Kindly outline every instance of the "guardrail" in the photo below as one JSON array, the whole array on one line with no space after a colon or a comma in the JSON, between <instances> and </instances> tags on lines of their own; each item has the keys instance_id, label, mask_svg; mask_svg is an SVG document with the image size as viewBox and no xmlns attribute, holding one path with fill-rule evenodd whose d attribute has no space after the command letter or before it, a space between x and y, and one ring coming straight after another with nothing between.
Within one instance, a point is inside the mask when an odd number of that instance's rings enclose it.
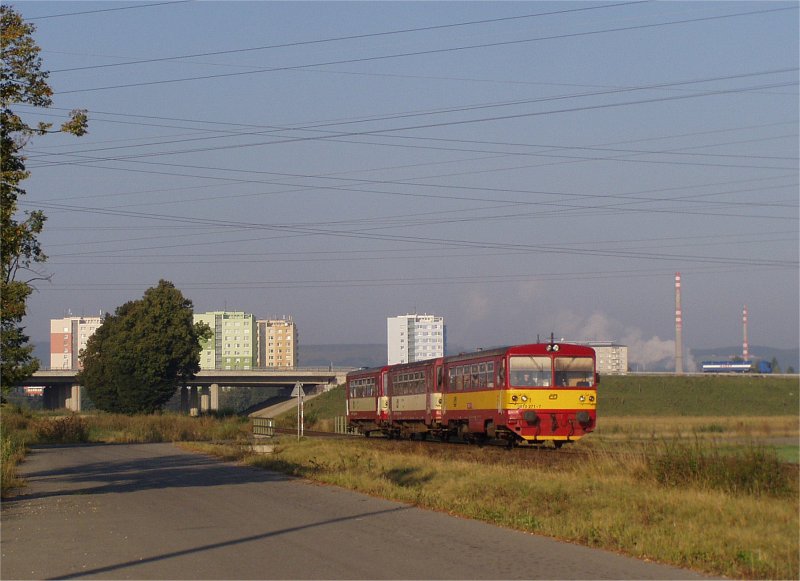
<instances>
[{"instance_id":1,"label":"guardrail","mask_svg":"<svg viewBox=\"0 0 800 581\"><path fill-rule=\"evenodd\" d=\"M271 437L275 435L275 424L273 418L252 417L252 434L255 436L267 436Z\"/></svg>"}]
</instances>

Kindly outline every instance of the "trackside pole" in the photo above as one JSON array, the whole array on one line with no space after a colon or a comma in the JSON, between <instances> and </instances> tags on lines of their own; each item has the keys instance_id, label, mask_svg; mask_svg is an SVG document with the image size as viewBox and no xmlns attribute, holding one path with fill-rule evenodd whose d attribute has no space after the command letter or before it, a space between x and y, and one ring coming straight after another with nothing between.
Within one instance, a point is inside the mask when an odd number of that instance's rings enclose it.
<instances>
[{"instance_id":1,"label":"trackside pole","mask_svg":"<svg viewBox=\"0 0 800 581\"><path fill-rule=\"evenodd\" d=\"M296 382L292 395L296 395L298 399L297 414L297 435L298 441L303 436L304 428L303 424L304 422L304 395L303 384L300 382Z\"/></svg>"}]
</instances>

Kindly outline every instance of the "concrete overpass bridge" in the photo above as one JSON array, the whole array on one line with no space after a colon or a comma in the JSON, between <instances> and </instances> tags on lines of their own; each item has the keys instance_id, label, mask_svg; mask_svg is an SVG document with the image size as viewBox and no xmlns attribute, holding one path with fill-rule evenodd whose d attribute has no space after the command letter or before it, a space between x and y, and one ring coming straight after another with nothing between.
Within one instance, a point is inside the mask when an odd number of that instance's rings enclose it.
<instances>
[{"instance_id":1,"label":"concrete overpass bridge","mask_svg":"<svg viewBox=\"0 0 800 581\"><path fill-rule=\"evenodd\" d=\"M302 383L306 390L311 386L320 386L325 390L345 382L346 374L355 368L343 368L299 367L290 368L239 370L202 370L184 387L179 388L181 400L181 410L187 413L195 414L200 412L219 409L219 395L220 387L275 387L291 389L298 383ZM39 370L20 384L24 386L44 386L43 401L45 409L55 409L64 408L74 411L82 411L81 387L76 380L78 370Z\"/></svg>"}]
</instances>

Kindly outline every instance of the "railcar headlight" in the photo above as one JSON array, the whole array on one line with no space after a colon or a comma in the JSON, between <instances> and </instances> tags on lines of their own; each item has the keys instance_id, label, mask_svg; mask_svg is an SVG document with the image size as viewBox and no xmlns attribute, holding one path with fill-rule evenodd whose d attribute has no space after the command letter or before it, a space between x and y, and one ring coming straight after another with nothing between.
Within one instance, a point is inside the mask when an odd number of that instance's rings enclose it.
<instances>
[{"instance_id":1,"label":"railcar headlight","mask_svg":"<svg viewBox=\"0 0 800 581\"><path fill-rule=\"evenodd\" d=\"M592 395L589 396L589 401L592 402L596 401L595 400L595 397Z\"/></svg>"},{"instance_id":2,"label":"railcar headlight","mask_svg":"<svg viewBox=\"0 0 800 581\"><path fill-rule=\"evenodd\" d=\"M522 402L526 402L528 401L528 397L525 395L521 396L521 398Z\"/></svg>"},{"instance_id":3,"label":"railcar headlight","mask_svg":"<svg viewBox=\"0 0 800 581\"><path fill-rule=\"evenodd\" d=\"M579 396L579 401L581 402L585 402L586 398L586 396L582 395Z\"/></svg>"},{"instance_id":4,"label":"railcar headlight","mask_svg":"<svg viewBox=\"0 0 800 581\"><path fill-rule=\"evenodd\" d=\"M516 395L512 395L511 398L512 402L516 402L518 400L518 396Z\"/></svg>"}]
</instances>

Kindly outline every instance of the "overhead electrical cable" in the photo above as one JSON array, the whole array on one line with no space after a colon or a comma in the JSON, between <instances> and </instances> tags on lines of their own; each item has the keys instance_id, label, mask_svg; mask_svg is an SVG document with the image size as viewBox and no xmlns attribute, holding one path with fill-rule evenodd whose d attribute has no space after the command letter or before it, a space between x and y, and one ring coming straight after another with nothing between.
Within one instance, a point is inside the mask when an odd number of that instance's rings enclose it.
<instances>
[{"instance_id":1,"label":"overhead electrical cable","mask_svg":"<svg viewBox=\"0 0 800 581\"><path fill-rule=\"evenodd\" d=\"M193 1L194 0L172 0L174 1L146 4L138 4L130 6L119 7L111 8L59 14L37 16L31 17L25 17L28 21L48 19L92 14L116 11L138 9L155 7L168 5L181 4Z\"/></svg>"},{"instance_id":2,"label":"overhead electrical cable","mask_svg":"<svg viewBox=\"0 0 800 581\"><path fill-rule=\"evenodd\" d=\"M157 80L98 87L60 91L53 93L58 95L89 92L125 88L159 85L182 82L223 78L291 70L298 70L306 68L374 61L388 59L427 55L529 43L543 41L629 31L738 17L758 15L789 10L797 10L796 6L785 7L713 16L615 28L593 31L573 33L525 39L501 41L497 42L419 51L414 51L389 55L375 56L320 62L309 64L263 68L250 71L244 71L189 77Z\"/></svg>"},{"instance_id":3,"label":"overhead electrical cable","mask_svg":"<svg viewBox=\"0 0 800 581\"><path fill-rule=\"evenodd\" d=\"M348 125L454 113L460 113L477 110L526 105L578 98L604 96L628 92L645 91L672 87L779 74L798 71L797 67L783 68L721 76L677 81L574 94L562 95L497 103L485 103L474 105L452 107L429 111L393 114L354 120L314 124L301 127L281 128L270 127L265 130L255 130L218 135L186 138L172 141L163 141L155 145L163 145L221 139L232 137L259 136L278 131L318 130L324 127ZM441 124L416 126L408 128L395 128L365 132L329 133L319 136L320 140L334 137L349 136L401 131L407 129L427 128ZM78 150L80 153L142 147L143 145L130 145ZM287 143L286 139L273 142L238 145L244 147L274 143ZM724 93L750 91L755 89L728 89ZM678 96L674 98L689 98L698 96L697 92ZM318 136L289 138L302 141L313 139ZM441 125L480 121L466 121L446 122ZM518 114L518 116L528 116L542 113ZM716 92L701 93L700 96L720 93ZM504 117L488 119L490 120L503 119ZM663 97L665 101L673 97ZM610 104L601 107L615 106ZM238 147L235 145L222 147Z\"/></svg>"},{"instance_id":4,"label":"overhead electrical cable","mask_svg":"<svg viewBox=\"0 0 800 581\"><path fill-rule=\"evenodd\" d=\"M134 65L187 59L210 56L215 56L293 47L353 40L361 40L369 38L445 29L527 19L548 16L613 8L646 3L650 0L640 0L636 1L568 9L539 13L519 15L420 27L384 31L285 43L235 49L197 53L173 56L134 60L117 63L111 63L51 70L50 73L56 73Z\"/></svg>"},{"instance_id":5,"label":"overhead electrical cable","mask_svg":"<svg viewBox=\"0 0 800 581\"><path fill-rule=\"evenodd\" d=\"M380 226L377 231L338 230L313 226L237 222L225 220L174 215L154 214L96 208L79 207L60 204L47 204L45 207L84 213L88 211L100 215L121 216L143 218L151 220L206 225L210 226L229 225L235 227L286 233L293 235L320 236L399 242L415 245L432 244L454 247L514 250L527 250L545 253L583 255L655 260L680 260L688 262L702 262L720 264L752 264L754 261L740 257L700 256L685 256L633 251L614 251L594 247L577 250L562 246L542 244L525 244L441 238L426 236L411 236L385 233ZM770 266L796 266L798 261L761 258L757 263Z\"/></svg>"}]
</instances>

